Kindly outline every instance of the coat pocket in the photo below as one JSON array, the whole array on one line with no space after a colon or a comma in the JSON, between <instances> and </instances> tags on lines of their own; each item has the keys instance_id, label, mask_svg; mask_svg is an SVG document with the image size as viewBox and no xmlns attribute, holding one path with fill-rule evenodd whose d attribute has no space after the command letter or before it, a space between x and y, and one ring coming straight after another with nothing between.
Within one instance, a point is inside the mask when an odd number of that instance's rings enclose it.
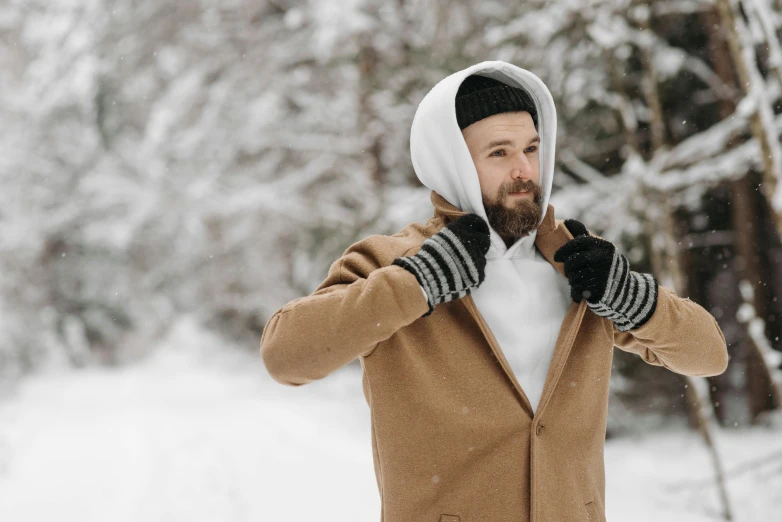
<instances>
[{"instance_id":1,"label":"coat pocket","mask_svg":"<svg viewBox=\"0 0 782 522\"><path fill-rule=\"evenodd\" d=\"M460 522L460 517L455 515L442 514L440 518L439 522Z\"/></svg>"},{"instance_id":2,"label":"coat pocket","mask_svg":"<svg viewBox=\"0 0 782 522\"><path fill-rule=\"evenodd\" d=\"M596 503L591 501L585 504L587 512L587 520L590 522L606 522L604 515L600 511Z\"/></svg>"}]
</instances>

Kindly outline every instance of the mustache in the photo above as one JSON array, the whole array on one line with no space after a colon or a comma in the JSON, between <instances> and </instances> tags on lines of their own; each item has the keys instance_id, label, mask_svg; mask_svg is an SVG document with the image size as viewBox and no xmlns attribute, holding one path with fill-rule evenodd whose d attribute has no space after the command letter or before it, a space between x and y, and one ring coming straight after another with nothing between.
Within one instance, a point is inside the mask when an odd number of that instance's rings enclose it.
<instances>
[{"instance_id":1,"label":"mustache","mask_svg":"<svg viewBox=\"0 0 782 522\"><path fill-rule=\"evenodd\" d=\"M525 191L530 191L537 200L541 195L541 187L531 180L518 180L509 184L503 185L499 195L501 199L511 193Z\"/></svg>"}]
</instances>

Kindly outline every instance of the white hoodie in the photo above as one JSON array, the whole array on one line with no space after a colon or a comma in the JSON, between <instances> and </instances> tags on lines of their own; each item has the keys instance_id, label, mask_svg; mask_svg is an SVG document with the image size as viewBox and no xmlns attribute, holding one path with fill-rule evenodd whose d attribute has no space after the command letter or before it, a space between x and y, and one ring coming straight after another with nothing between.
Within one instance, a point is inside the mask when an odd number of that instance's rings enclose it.
<instances>
[{"instance_id":1,"label":"white hoodie","mask_svg":"<svg viewBox=\"0 0 782 522\"><path fill-rule=\"evenodd\" d=\"M486 280L471 293L477 307L495 337L507 359L534 412L537 408L562 322L571 301L568 283L535 247L536 230L507 247L497 232L491 228L491 246L487 255ZM462 81L471 74L480 74L523 89L530 94L537 108L538 118L540 180L542 209L547 210L553 179L557 121L553 98L544 83L534 73L502 61L485 61L450 75L436 84L420 103L412 123L410 143L412 163L419 180L462 211L474 213L486 219L477 172L456 119L455 98Z\"/></svg>"}]
</instances>

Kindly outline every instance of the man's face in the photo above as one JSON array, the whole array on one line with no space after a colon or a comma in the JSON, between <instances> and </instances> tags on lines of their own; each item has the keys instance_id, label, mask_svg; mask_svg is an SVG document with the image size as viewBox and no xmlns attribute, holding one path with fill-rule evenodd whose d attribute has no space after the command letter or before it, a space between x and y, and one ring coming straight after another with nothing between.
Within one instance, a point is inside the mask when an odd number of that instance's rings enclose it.
<instances>
[{"instance_id":1,"label":"man's face","mask_svg":"<svg viewBox=\"0 0 782 522\"><path fill-rule=\"evenodd\" d=\"M542 215L539 164L539 137L530 114L525 111L497 114L480 120L466 127L462 132L477 171L484 204L490 224L504 239L514 239L525 236L536 229Z\"/></svg>"}]
</instances>

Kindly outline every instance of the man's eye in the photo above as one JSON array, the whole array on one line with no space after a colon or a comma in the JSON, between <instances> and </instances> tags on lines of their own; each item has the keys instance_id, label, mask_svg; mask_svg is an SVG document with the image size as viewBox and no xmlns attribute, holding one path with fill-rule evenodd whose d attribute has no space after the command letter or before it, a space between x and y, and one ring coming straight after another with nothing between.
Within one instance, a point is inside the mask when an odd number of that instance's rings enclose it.
<instances>
[{"instance_id":1,"label":"man's eye","mask_svg":"<svg viewBox=\"0 0 782 522\"><path fill-rule=\"evenodd\" d=\"M537 150L537 146L532 146L527 149L533 149L529 151L531 152L535 152L533 151Z\"/></svg>"},{"instance_id":2,"label":"man's eye","mask_svg":"<svg viewBox=\"0 0 782 522\"><path fill-rule=\"evenodd\" d=\"M504 156L504 149L500 149L493 151L490 155L490 156L494 156L497 153L503 153Z\"/></svg>"}]
</instances>

